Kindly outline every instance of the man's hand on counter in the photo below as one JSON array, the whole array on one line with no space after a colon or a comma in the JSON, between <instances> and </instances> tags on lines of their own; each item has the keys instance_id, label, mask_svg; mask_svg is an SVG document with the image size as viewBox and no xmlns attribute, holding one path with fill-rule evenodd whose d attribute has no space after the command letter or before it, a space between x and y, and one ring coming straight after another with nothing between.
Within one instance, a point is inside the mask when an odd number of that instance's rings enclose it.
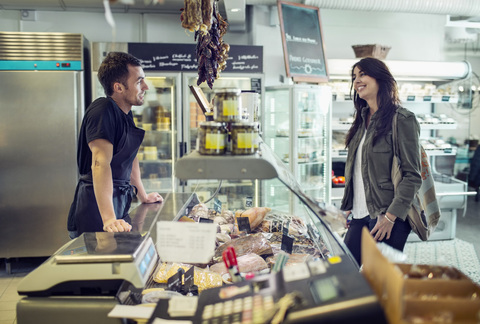
<instances>
[{"instance_id":1,"label":"man's hand on counter","mask_svg":"<svg viewBox=\"0 0 480 324\"><path fill-rule=\"evenodd\" d=\"M110 220L109 220L104 223L103 230L107 232L127 232L131 231L132 227L133 226L126 222L122 219L112 219Z\"/></svg>"}]
</instances>

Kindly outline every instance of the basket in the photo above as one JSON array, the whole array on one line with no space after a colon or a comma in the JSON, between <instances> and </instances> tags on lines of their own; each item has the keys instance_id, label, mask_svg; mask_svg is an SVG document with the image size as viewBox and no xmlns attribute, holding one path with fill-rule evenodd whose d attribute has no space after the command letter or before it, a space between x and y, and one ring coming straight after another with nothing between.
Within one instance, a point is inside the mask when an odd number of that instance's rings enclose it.
<instances>
[{"instance_id":1,"label":"basket","mask_svg":"<svg viewBox=\"0 0 480 324\"><path fill-rule=\"evenodd\" d=\"M380 59L385 59L391 47L384 46L376 44L372 44L374 45L353 45L352 47L355 53L356 58L371 57L377 58Z\"/></svg>"}]
</instances>

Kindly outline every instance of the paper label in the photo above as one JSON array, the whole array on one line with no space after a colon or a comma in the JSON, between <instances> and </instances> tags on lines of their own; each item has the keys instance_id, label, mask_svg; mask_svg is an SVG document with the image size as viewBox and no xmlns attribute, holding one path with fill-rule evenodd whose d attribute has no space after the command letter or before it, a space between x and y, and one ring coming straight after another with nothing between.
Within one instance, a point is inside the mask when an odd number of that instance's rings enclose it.
<instances>
[{"instance_id":1,"label":"paper label","mask_svg":"<svg viewBox=\"0 0 480 324\"><path fill-rule=\"evenodd\" d=\"M205 148L208 149L224 149L225 147L225 138L226 140L225 134L206 134Z\"/></svg>"},{"instance_id":2,"label":"paper label","mask_svg":"<svg viewBox=\"0 0 480 324\"><path fill-rule=\"evenodd\" d=\"M208 263L214 255L217 225L212 223L173 222L169 221L161 221L157 223L157 240L156 245L159 256L162 262L197 263Z\"/></svg>"},{"instance_id":3,"label":"paper label","mask_svg":"<svg viewBox=\"0 0 480 324\"><path fill-rule=\"evenodd\" d=\"M253 147L254 137L255 133L237 133L237 145L239 149L250 149Z\"/></svg>"},{"instance_id":4,"label":"paper label","mask_svg":"<svg viewBox=\"0 0 480 324\"><path fill-rule=\"evenodd\" d=\"M238 114L238 101L234 100L224 100L223 103L223 116L237 116Z\"/></svg>"},{"instance_id":5,"label":"paper label","mask_svg":"<svg viewBox=\"0 0 480 324\"><path fill-rule=\"evenodd\" d=\"M298 263L300 264L296 264L286 267L284 267L282 271L283 271L284 281L287 282L295 281L309 278L310 274L308 266L306 263Z\"/></svg>"}]
</instances>

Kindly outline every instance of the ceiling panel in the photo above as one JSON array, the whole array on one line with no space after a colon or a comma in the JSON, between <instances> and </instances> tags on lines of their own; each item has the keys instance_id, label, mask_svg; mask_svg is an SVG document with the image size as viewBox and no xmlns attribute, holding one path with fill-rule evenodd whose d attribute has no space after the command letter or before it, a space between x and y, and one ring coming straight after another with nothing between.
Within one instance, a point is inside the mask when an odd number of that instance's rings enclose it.
<instances>
[{"instance_id":1,"label":"ceiling panel","mask_svg":"<svg viewBox=\"0 0 480 324\"><path fill-rule=\"evenodd\" d=\"M103 11L103 0L1 0L0 9L13 10L21 10L25 9L30 10L79 11ZM114 12L130 12L153 13L178 13L184 5L184 1L180 0L156 0L155 5L153 0L135 0L133 5L126 5L117 0L111 4L111 10ZM225 13L224 8L224 0L219 0L219 9L222 15Z\"/></svg>"}]
</instances>

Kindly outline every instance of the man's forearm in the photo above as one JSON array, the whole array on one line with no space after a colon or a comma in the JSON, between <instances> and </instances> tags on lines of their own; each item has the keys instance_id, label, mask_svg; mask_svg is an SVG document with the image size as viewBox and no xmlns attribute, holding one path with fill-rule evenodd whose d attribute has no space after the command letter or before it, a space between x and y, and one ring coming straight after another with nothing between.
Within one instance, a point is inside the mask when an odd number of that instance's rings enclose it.
<instances>
[{"instance_id":1,"label":"man's forearm","mask_svg":"<svg viewBox=\"0 0 480 324\"><path fill-rule=\"evenodd\" d=\"M134 185L137 189L137 196L138 198L142 203L146 201L147 197L147 194L144 188L143 183L141 179L141 175L140 170L139 163L137 158L135 158L132 165L132 170L130 180L132 185Z\"/></svg>"},{"instance_id":2,"label":"man's forearm","mask_svg":"<svg viewBox=\"0 0 480 324\"><path fill-rule=\"evenodd\" d=\"M105 222L112 219L116 219L116 217L113 205L113 185L112 174L111 170L110 165L103 165L99 164L92 167L92 172L94 191L95 196L99 211L102 218L103 223L105 224Z\"/></svg>"}]
</instances>

